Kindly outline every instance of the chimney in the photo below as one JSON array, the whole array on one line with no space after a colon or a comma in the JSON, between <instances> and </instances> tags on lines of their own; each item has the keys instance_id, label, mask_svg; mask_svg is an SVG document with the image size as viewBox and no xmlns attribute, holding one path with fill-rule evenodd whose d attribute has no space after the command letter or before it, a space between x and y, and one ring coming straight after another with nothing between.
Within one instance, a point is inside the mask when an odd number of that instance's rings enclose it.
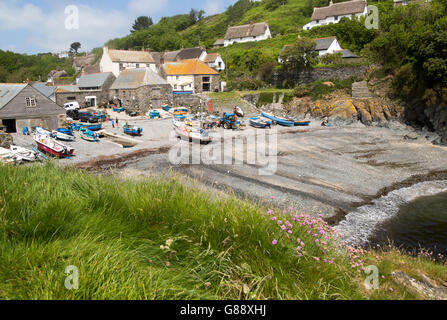
<instances>
[{"instance_id":1,"label":"chimney","mask_svg":"<svg viewBox=\"0 0 447 320\"><path fill-rule=\"evenodd\" d=\"M163 58L164 57L160 58L160 63L162 66L165 62L165 59Z\"/></svg>"},{"instance_id":2,"label":"chimney","mask_svg":"<svg viewBox=\"0 0 447 320\"><path fill-rule=\"evenodd\" d=\"M330 4L328 5L332 6L333 5L333 1L331 0L330 0Z\"/></svg>"}]
</instances>

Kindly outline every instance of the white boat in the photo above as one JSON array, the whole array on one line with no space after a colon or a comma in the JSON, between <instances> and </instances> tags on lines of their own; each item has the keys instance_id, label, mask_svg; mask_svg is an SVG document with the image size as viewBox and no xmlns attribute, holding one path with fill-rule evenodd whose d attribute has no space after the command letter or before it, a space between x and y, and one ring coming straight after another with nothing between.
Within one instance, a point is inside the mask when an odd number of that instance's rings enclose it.
<instances>
[{"instance_id":1,"label":"white boat","mask_svg":"<svg viewBox=\"0 0 447 320\"><path fill-rule=\"evenodd\" d=\"M18 161L17 156L12 153L11 150L3 148L0 147L0 163L4 163L8 164L13 163L17 163Z\"/></svg>"},{"instance_id":2,"label":"white boat","mask_svg":"<svg viewBox=\"0 0 447 320\"><path fill-rule=\"evenodd\" d=\"M206 130L197 128L185 127L175 127L174 129L176 134L178 138L192 142L194 142L202 144L206 144L211 142L211 137Z\"/></svg>"},{"instance_id":3,"label":"white boat","mask_svg":"<svg viewBox=\"0 0 447 320\"><path fill-rule=\"evenodd\" d=\"M10 148L11 152L15 155L21 159L21 161L27 161L32 162L38 160L38 157L34 151L22 147L11 145Z\"/></svg>"},{"instance_id":4,"label":"white boat","mask_svg":"<svg viewBox=\"0 0 447 320\"><path fill-rule=\"evenodd\" d=\"M52 131L52 137L53 137L59 140L66 141L75 141L76 139L77 138L73 135L69 135L58 131Z\"/></svg>"},{"instance_id":5,"label":"white boat","mask_svg":"<svg viewBox=\"0 0 447 320\"><path fill-rule=\"evenodd\" d=\"M36 126L35 129L36 134L46 135L51 136L51 132L43 128Z\"/></svg>"}]
</instances>

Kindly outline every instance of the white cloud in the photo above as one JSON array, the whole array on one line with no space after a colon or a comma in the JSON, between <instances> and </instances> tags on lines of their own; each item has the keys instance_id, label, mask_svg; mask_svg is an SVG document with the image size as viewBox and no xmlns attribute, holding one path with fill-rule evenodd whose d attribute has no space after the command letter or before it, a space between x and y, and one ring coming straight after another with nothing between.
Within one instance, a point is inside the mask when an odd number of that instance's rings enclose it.
<instances>
[{"instance_id":1,"label":"white cloud","mask_svg":"<svg viewBox=\"0 0 447 320\"><path fill-rule=\"evenodd\" d=\"M204 11L206 12L206 15L213 15L222 12L223 8L223 4L221 1L215 0L210 0L206 2Z\"/></svg>"},{"instance_id":2,"label":"white cloud","mask_svg":"<svg viewBox=\"0 0 447 320\"><path fill-rule=\"evenodd\" d=\"M153 14L159 11L163 8L164 8L167 3L167 0L133 0L129 3L128 7L131 12L136 14L143 15Z\"/></svg>"},{"instance_id":3,"label":"white cloud","mask_svg":"<svg viewBox=\"0 0 447 320\"><path fill-rule=\"evenodd\" d=\"M28 48L32 46L36 48L33 52L40 51L48 51L55 52L67 50L72 42L79 41L82 46L81 50L89 50L95 47L101 46L110 39L123 36L128 34L136 15L151 14L162 9L167 4L167 0L156 1L140 0L134 0L130 2L127 10L111 10L96 8L89 5L78 5L79 13L79 30L66 30L65 21L68 17L65 13L65 8L62 4L50 6L50 11L45 12L35 5L28 3L23 4L19 1L8 1L0 0L0 32L21 31L26 34L23 40ZM7 33L5 40L12 42Z\"/></svg>"}]
</instances>

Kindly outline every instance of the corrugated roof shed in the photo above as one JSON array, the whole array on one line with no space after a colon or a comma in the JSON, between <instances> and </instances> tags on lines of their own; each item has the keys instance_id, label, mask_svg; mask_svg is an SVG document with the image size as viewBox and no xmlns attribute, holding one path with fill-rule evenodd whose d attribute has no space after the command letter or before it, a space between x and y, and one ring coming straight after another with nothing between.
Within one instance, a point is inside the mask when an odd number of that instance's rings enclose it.
<instances>
[{"instance_id":1,"label":"corrugated roof shed","mask_svg":"<svg viewBox=\"0 0 447 320\"><path fill-rule=\"evenodd\" d=\"M0 84L0 109L1 109L6 105L20 93L27 85L28 84Z\"/></svg>"},{"instance_id":2,"label":"corrugated roof shed","mask_svg":"<svg viewBox=\"0 0 447 320\"><path fill-rule=\"evenodd\" d=\"M197 59L192 59L188 60L184 60L173 62L165 62L164 69L167 75L219 75L219 73L207 65L203 62Z\"/></svg>"},{"instance_id":3,"label":"corrugated roof shed","mask_svg":"<svg viewBox=\"0 0 447 320\"><path fill-rule=\"evenodd\" d=\"M264 22L260 23L256 23L238 26L230 27L228 28L224 39L227 40L239 38L251 37L258 36L265 34L266 31L268 27L268 23Z\"/></svg>"},{"instance_id":4,"label":"corrugated roof shed","mask_svg":"<svg viewBox=\"0 0 447 320\"><path fill-rule=\"evenodd\" d=\"M312 21L319 20L323 20L327 18L327 17L354 14L363 13L367 4L365 0L353 0L344 2L336 3L326 7L314 8L313 14L311 18Z\"/></svg>"},{"instance_id":5,"label":"corrugated roof shed","mask_svg":"<svg viewBox=\"0 0 447 320\"><path fill-rule=\"evenodd\" d=\"M167 81L154 72L149 68L139 68L137 69L128 69L121 72L119 76L112 85L110 89L114 90L123 89L135 89L147 85L163 85L168 84Z\"/></svg>"},{"instance_id":6,"label":"corrugated roof shed","mask_svg":"<svg viewBox=\"0 0 447 320\"><path fill-rule=\"evenodd\" d=\"M110 72L106 72L108 73L102 73L88 74L82 75L80 79L79 78L78 87L81 88L85 88L102 87L106 81L109 77L109 76L114 75Z\"/></svg>"}]
</instances>

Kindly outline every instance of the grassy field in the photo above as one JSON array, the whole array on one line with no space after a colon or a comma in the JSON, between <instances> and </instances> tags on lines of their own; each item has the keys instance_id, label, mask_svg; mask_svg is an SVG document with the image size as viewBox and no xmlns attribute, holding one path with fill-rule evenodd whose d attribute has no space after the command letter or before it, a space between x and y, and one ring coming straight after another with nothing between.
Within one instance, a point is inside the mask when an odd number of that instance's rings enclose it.
<instances>
[{"instance_id":1,"label":"grassy field","mask_svg":"<svg viewBox=\"0 0 447 320\"><path fill-rule=\"evenodd\" d=\"M220 199L191 187L186 187L176 178L165 178L157 180L121 180L115 177L96 176L71 169L59 169L49 164L44 166L14 167L0 167L0 299L329 299L412 298L404 289L391 292L386 289L393 284L386 284L373 294L364 290L361 284L364 277L360 269L364 264L357 257L337 247L335 238L330 229L321 219L309 217L290 208L286 212L271 211L232 196ZM79 268L79 290L67 290L64 285L66 276L65 269L69 264ZM429 273L445 278L445 267L430 263ZM402 257L409 263L416 266L418 260ZM386 263L386 271L392 270L393 260ZM366 259L376 259L370 252Z\"/></svg>"}]
</instances>

